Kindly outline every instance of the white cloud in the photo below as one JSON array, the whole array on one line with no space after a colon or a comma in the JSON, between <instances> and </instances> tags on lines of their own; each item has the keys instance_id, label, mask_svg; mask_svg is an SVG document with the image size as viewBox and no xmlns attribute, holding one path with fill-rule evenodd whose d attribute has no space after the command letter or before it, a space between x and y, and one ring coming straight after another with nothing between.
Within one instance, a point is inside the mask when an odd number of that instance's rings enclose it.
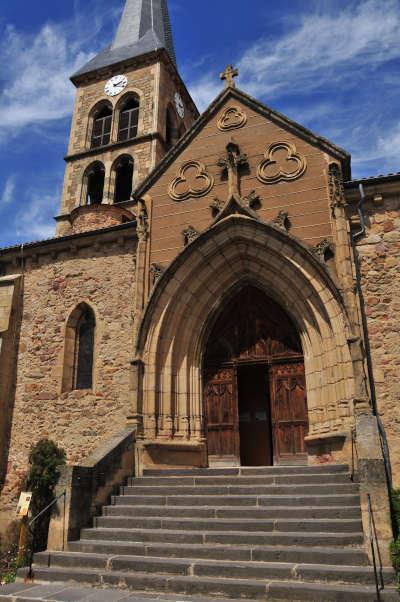
<instances>
[{"instance_id":1,"label":"white cloud","mask_svg":"<svg viewBox=\"0 0 400 602\"><path fill-rule=\"evenodd\" d=\"M385 0L384 11L381 0L369 0L350 5L337 13L314 13L302 16L290 30L277 39L270 36L258 40L236 59L236 65L240 71L240 87L256 97L265 97L272 99L280 95L311 92L333 85L345 85L352 88L359 85L362 67L377 68L387 61L400 58L400 38L398 34L400 26L400 3L396 0ZM210 73L193 82L190 90L199 107L203 109L209 104L220 90L221 86L215 73Z\"/></svg>"},{"instance_id":2,"label":"white cloud","mask_svg":"<svg viewBox=\"0 0 400 602\"><path fill-rule=\"evenodd\" d=\"M55 234L55 223L51 216L56 215L59 204L60 191L56 190L54 194L42 193L35 191L30 194L30 198L18 212L15 219L16 233L19 238L31 241L41 239L52 238Z\"/></svg>"},{"instance_id":3,"label":"white cloud","mask_svg":"<svg viewBox=\"0 0 400 602\"><path fill-rule=\"evenodd\" d=\"M16 183L16 179L15 175L11 175L7 179L0 197L0 212L12 201L15 190Z\"/></svg>"},{"instance_id":4,"label":"white cloud","mask_svg":"<svg viewBox=\"0 0 400 602\"><path fill-rule=\"evenodd\" d=\"M42 126L50 122L68 117L72 111L75 88L69 80L70 76L87 62L105 44L99 35L105 25L113 25L121 7L110 7L107 2L91 2L87 0L83 3L75 2L73 17L69 20L58 24L49 22L33 35L17 31L13 25L8 25L1 31L0 46L0 55L2 59L0 65L0 109L2 117L0 125L0 143L7 142L8 137L17 135L28 126Z\"/></svg>"},{"instance_id":5,"label":"white cloud","mask_svg":"<svg viewBox=\"0 0 400 602\"><path fill-rule=\"evenodd\" d=\"M303 93L323 88L326 84L339 86L342 82L353 87L360 79L360 67L377 68L383 63L400 57L400 39L398 33L400 25L400 4L395 0L386 0L383 9L381 0L368 0L349 7L335 14L314 14L303 16L297 29L288 33L277 41L266 39L260 40L245 52L238 65L242 75L241 82L249 92L258 96L267 94L271 97L287 92L293 93L296 89Z\"/></svg>"},{"instance_id":6,"label":"white cloud","mask_svg":"<svg viewBox=\"0 0 400 602\"><path fill-rule=\"evenodd\" d=\"M20 34L11 26L7 27L0 49L3 60L0 75L3 82L3 91L0 96L0 108L2 115L1 130L13 133L17 132L27 125L36 124L66 117L71 111L74 89L68 77L88 59L88 54L80 51L72 57L67 37L60 27L48 23L32 38Z\"/></svg>"}]
</instances>

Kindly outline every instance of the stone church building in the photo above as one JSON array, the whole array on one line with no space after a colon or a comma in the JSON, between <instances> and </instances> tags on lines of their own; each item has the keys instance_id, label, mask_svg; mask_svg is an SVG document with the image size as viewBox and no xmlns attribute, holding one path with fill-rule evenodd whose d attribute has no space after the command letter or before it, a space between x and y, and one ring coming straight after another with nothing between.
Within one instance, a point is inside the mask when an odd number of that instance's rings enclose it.
<instances>
[{"instance_id":1,"label":"stone church building","mask_svg":"<svg viewBox=\"0 0 400 602\"><path fill-rule=\"evenodd\" d=\"M69 465L84 465L87 458L122 432L133 431L136 476L150 469L290 466L293 475L304 466L348 465L358 476L365 530L367 492L375 505L378 538L386 546L391 537L387 484L400 487L399 311L400 307L400 174L391 174L356 180L351 178L351 157L344 149L256 100L237 86L237 71L229 66L221 76L221 92L201 116L178 72L166 0L128 0L113 43L71 77L76 92L62 198L54 238L0 249L0 524L3 529L13 516L31 445L46 436L66 450Z\"/></svg>"}]
</instances>

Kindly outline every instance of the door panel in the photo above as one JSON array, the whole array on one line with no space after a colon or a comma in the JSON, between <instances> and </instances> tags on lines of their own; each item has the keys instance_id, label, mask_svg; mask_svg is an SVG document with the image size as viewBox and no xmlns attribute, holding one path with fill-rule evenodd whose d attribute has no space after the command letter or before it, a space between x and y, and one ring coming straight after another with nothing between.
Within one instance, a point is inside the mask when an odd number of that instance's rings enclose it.
<instances>
[{"instance_id":1,"label":"door panel","mask_svg":"<svg viewBox=\"0 0 400 602\"><path fill-rule=\"evenodd\" d=\"M211 369L206 376L205 399L206 413L207 419L206 424L208 447L208 455L223 457L230 456L239 457L239 440L238 417L237 395L236 388L236 375L233 367Z\"/></svg>"},{"instance_id":2,"label":"door panel","mask_svg":"<svg viewBox=\"0 0 400 602\"><path fill-rule=\"evenodd\" d=\"M299 362L273 365L270 370L270 379L274 457L276 463L283 460L293 458L306 453L304 438L308 431L308 418L306 394L304 368L304 364Z\"/></svg>"}]
</instances>

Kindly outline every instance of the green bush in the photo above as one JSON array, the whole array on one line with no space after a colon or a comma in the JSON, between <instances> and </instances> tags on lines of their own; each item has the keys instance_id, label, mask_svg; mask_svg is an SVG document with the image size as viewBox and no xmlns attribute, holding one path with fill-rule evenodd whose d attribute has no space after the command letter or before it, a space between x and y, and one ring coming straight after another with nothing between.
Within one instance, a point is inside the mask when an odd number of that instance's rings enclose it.
<instances>
[{"instance_id":1,"label":"green bush","mask_svg":"<svg viewBox=\"0 0 400 602\"><path fill-rule=\"evenodd\" d=\"M400 490L393 490L391 496L392 515L393 523L394 536L395 538L391 545L391 554L393 566L397 574L399 582L400 580Z\"/></svg>"},{"instance_id":2,"label":"green bush","mask_svg":"<svg viewBox=\"0 0 400 602\"><path fill-rule=\"evenodd\" d=\"M56 445L53 441L46 439L42 439L32 447L29 456L29 469L25 485L26 490L32 492L31 513L33 517L37 515L49 505L54 499L54 489L59 477L59 466L65 464L66 460L66 453ZM34 552L46 549L47 541L48 528L51 512L46 512L34 525L35 538L34 539Z\"/></svg>"},{"instance_id":3,"label":"green bush","mask_svg":"<svg viewBox=\"0 0 400 602\"><path fill-rule=\"evenodd\" d=\"M15 581L17 567L17 561L19 537L19 529L20 525L18 521L14 521L9 525L5 534L0 536L0 584L7 584Z\"/></svg>"}]
</instances>

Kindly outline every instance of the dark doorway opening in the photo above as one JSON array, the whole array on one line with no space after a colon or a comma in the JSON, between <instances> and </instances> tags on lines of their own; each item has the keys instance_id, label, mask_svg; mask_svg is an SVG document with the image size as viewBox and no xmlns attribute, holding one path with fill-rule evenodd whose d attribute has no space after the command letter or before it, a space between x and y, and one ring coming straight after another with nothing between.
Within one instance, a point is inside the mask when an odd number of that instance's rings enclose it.
<instances>
[{"instance_id":1,"label":"dark doorway opening","mask_svg":"<svg viewBox=\"0 0 400 602\"><path fill-rule=\"evenodd\" d=\"M262 364L246 365L238 367L237 373L238 393L240 450L241 466L267 466L273 464L271 418L271 412L268 377L267 366Z\"/></svg>"},{"instance_id":2,"label":"dark doorway opening","mask_svg":"<svg viewBox=\"0 0 400 602\"><path fill-rule=\"evenodd\" d=\"M230 299L217 318L212 328L206 345L204 363L204 396L205 430L210 465L252 465L256 466L278 464L303 463L306 458L305 438L308 431L308 417L304 362L299 333L295 325L282 307L256 287L246 286Z\"/></svg>"}]
</instances>

